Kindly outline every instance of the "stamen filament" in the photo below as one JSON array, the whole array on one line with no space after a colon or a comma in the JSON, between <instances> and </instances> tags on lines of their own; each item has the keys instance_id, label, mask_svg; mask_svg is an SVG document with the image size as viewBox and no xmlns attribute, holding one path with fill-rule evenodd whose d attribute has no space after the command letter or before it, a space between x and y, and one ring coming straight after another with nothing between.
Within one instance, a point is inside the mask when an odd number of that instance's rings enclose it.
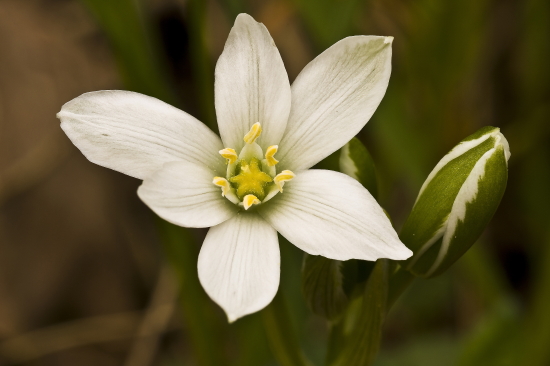
<instances>
[{"instance_id":1,"label":"stamen filament","mask_svg":"<svg viewBox=\"0 0 550 366\"><path fill-rule=\"evenodd\" d=\"M227 163L229 164L233 164L238 158L238 156L235 150L231 148L226 148L224 149L219 151L219 153L222 157L227 159Z\"/></svg>"},{"instance_id":2,"label":"stamen filament","mask_svg":"<svg viewBox=\"0 0 550 366\"><path fill-rule=\"evenodd\" d=\"M265 158L267 162L267 165L271 167L271 166L275 166L279 161L273 157L278 150L278 145L273 145L268 147L265 154Z\"/></svg>"},{"instance_id":3,"label":"stamen filament","mask_svg":"<svg viewBox=\"0 0 550 366\"><path fill-rule=\"evenodd\" d=\"M278 188L281 193L283 192L283 187L285 182L288 181L292 180L295 176L295 175L292 171L288 170L284 170L280 173L273 179Z\"/></svg>"},{"instance_id":4,"label":"stamen filament","mask_svg":"<svg viewBox=\"0 0 550 366\"><path fill-rule=\"evenodd\" d=\"M251 144L255 142L256 140L260 135L262 131L261 124L258 122L253 125L252 126L249 132L244 136L244 140L247 144Z\"/></svg>"},{"instance_id":5,"label":"stamen filament","mask_svg":"<svg viewBox=\"0 0 550 366\"><path fill-rule=\"evenodd\" d=\"M249 194L243 198L243 206L245 210L247 210L253 205L260 204L261 202L255 195Z\"/></svg>"}]
</instances>

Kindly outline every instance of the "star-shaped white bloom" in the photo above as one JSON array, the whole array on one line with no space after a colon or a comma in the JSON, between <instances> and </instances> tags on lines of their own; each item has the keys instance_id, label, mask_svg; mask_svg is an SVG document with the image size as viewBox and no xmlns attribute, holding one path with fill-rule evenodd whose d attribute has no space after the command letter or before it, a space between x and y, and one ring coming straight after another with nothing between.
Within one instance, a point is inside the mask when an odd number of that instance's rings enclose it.
<instances>
[{"instance_id":1,"label":"star-shaped white bloom","mask_svg":"<svg viewBox=\"0 0 550 366\"><path fill-rule=\"evenodd\" d=\"M348 37L333 45L305 67L291 87L280 55L267 29L248 15L242 14L237 17L215 69L215 106L221 138L192 116L157 99L129 91L101 91L83 94L64 105L58 115L65 133L90 161L143 180L137 194L159 216L172 223L185 227L211 227L200 251L198 269L200 281L209 296L225 310L230 321L259 310L270 303L278 289L280 273L280 257L277 232L305 252L338 260L358 259L374 261L379 258L404 260L413 254L400 241L384 212L367 190L352 177L333 171L308 169L341 147L360 131L371 117L384 95L391 71L391 37L369 36Z\"/></svg>"}]
</instances>

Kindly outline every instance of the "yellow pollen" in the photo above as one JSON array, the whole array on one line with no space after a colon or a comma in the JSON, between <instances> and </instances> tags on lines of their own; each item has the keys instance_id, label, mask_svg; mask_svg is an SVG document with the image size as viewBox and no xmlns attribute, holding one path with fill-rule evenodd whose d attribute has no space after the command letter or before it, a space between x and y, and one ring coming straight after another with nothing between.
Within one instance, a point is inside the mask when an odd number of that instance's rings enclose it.
<instances>
[{"instance_id":1,"label":"yellow pollen","mask_svg":"<svg viewBox=\"0 0 550 366\"><path fill-rule=\"evenodd\" d=\"M261 202L257 197L251 194L247 195L246 195L243 200L243 205L245 209L246 210L247 210L253 205L260 204Z\"/></svg>"},{"instance_id":2,"label":"yellow pollen","mask_svg":"<svg viewBox=\"0 0 550 366\"><path fill-rule=\"evenodd\" d=\"M292 180L295 176L295 175L292 171L288 170L283 170L282 172L277 175L274 179L274 183L276 184L278 188L281 193L283 192L283 187L285 182L288 181Z\"/></svg>"},{"instance_id":3,"label":"yellow pollen","mask_svg":"<svg viewBox=\"0 0 550 366\"><path fill-rule=\"evenodd\" d=\"M213 180L213 184L222 188L222 196L226 197L224 196L229 192L231 188L230 184L225 178L219 177L214 177Z\"/></svg>"},{"instance_id":4,"label":"yellow pollen","mask_svg":"<svg viewBox=\"0 0 550 366\"><path fill-rule=\"evenodd\" d=\"M249 132L244 136L244 140L247 144L251 144L255 142L256 140L260 135L262 131L261 124L258 122L253 125L252 126Z\"/></svg>"},{"instance_id":5,"label":"yellow pollen","mask_svg":"<svg viewBox=\"0 0 550 366\"><path fill-rule=\"evenodd\" d=\"M271 177L260 169L259 163L259 159L252 159L249 163L243 159L237 164L240 165L240 170L237 175L230 178L229 181L237 187L236 194L241 199L248 194L252 194L261 199L265 198L265 189L268 183L274 181Z\"/></svg>"},{"instance_id":6,"label":"yellow pollen","mask_svg":"<svg viewBox=\"0 0 550 366\"><path fill-rule=\"evenodd\" d=\"M227 163L230 164L234 163L238 158L238 156L235 150L231 148L226 148L224 149L219 151L219 153L222 157L227 159Z\"/></svg>"},{"instance_id":7,"label":"yellow pollen","mask_svg":"<svg viewBox=\"0 0 550 366\"><path fill-rule=\"evenodd\" d=\"M273 146L269 146L266 151L265 156L268 166L275 166L279 161L273 157L278 150L278 145L271 145Z\"/></svg>"}]
</instances>

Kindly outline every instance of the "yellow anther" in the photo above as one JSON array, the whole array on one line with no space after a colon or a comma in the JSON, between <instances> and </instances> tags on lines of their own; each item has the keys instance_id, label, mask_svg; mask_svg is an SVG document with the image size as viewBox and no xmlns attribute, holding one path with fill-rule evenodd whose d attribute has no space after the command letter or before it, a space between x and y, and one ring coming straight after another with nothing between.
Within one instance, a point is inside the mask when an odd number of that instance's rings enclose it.
<instances>
[{"instance_id":1,"label":"yellow anther","mask_svg":"<svg viewBox=\"0 0 550 366\"><path fill-rule=\"evenodd\" d=\"M295 176L295 175L292 171L288 170L283 170L282 172L277 175L274 179L274 182L277 186L280 192L283 192L283 186L286 181L288 181L292 180Z\"/></svg>"},{"instance_id":2,"label":"yellow anther","mask_svg":"<svg viewBox=\"0 0 550 366\"><path fill-rule=\"evenodd\" d=\"M255 141L260 135L262 131L261 124L258 122L253 125L252 126L249 132L244 136L244 140L247 144L251 144L255 142Z\"/></svg>"},{"instance_id":3,"label":"yellow anther","mask_svg":"<svg viewBox=\"0 0 550 366\"><path fill-rule=\"evenodd\" d=\"M255 195L249 194L243 198L243 207L247 210L252 206L256 204L260 204L261 202Z\"/></svg>"},{"instance_id":4,"label":"yellow anther","mask_svg":"<svg viewBox=\"0 0 550 366\"><path fill-rule=\"evenodd\" d=\"M273 157L278 150L278 145L271 145L273 146L269 146L266 151L265 156L268 166L275 166L279 161Z\"/></svg>"},{"instance_id":5,"label":"yellow anther","mask_svg":"<svg viewBox=\"0 0 550 366\"><path fill-rule=\"evenodd\" d=\"M224 197L229 193L231 188L230 184L225 178L219 177L214 177L213 180L213 184L222 188L222 196L224 196Z\"/></svg>"},{"instance_id":6,"label":"yellow anther","mask_svg":"<svg viewBox=\"0 0 550 366\"><path fill-rule=\"evenodd\" d=\"M231 164L235 162L238 158L238 156L235 150L231 148L226 148L224 149L219 151L219 153L222 157L227 159L228 164Z\"/></svg>"}]
</instances>

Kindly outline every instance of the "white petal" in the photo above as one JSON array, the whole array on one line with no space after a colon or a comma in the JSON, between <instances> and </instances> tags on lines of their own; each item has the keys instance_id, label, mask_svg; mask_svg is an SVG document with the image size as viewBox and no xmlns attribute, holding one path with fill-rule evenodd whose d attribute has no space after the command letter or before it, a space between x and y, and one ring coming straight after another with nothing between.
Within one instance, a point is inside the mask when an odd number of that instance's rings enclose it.
<instances>
[{"instance_id":1,"label":"white petal","mask_svg":"<svg viewBox=\"0 0 550 366\"><path fill-rule=\"evenodd\" d=\"M257 214L240 212L236 217L210 229L206 237L200 252L198 262L198 270L200 282L209 296L223 308L231 322L243 316L260 310L271 302L278 289L280 273L280 255L276 231Z\"/></svg>"},{"instance_id":2,"label":"white petal","mask_svg":"<svg viewBox=\"0 0 550 366\"><path fill-rule=\"evenodd\" d=\"M277 157L284 168L295 171L309 168L341 147L360 131L372 116L385 94L391 71L391 45L392 37L368 36L357 36L346 38L336 43L307 65L292 85L292 107L285 133L279 145L279 152Z\"/></svg>"},{"instance_id":3,"label":"white petal","mask_svg":"<svg viewBox=\"0 0 550 366\"><path fill-rule=\"evenodd\" d=\"M337 172L325 170L309 170L297 174L293 180L286 183L284 192L258 208L261 215L282 235L292 243L309 254L319 255L338 260L358 259L374 261L379 258L388 258L400 261L411 256L412 252L401 243L389 220L377 202L361 184L349 176Z\"/></svg>"},{"instance_id":4,"label":"white petal","mask_svg":"<svg viewBox=\"0 0 550 366\"><path fill-rule=\"evenodd\" d=\"M184 112L157 99L134 92L113 90L86 93L66 103L58 114L61 121L61 127L72 141L90 161L102 166L107 167L137 178L143 179L167 162L181 160L202 164L216 171L223 170L223 159L216 153L223 147L219 137L198 120Z\"/></svg>"},{"instance_id":5,"label":"white petal","mask_svg":"<svg viewBox=\"0 0 550 366\"><path fill-rule=\"evenodd\" d=\"M289 80L283 63L279 53L268 31L264 25L255 21L252 17L246 14L239 14L226 42L224 50L217 63L215 73L215 104L220 133L225 146L240 150L244 144L243 138L254 123L259 122L263 129L262 134L256 142L265 149L269 146L278 144L284 132L289 114L291 96Z\"/></svg>"},{"instance_id":6,"label":"white petal","mask_svg":"<svg viewBox=\"0 0 550 366\"><path fill-rule=\"evenodd\" d=\"M154 212L167 221L183 227L208 227L220 224L235 215L238 210L237 206L231 203L221 195L221 189L212 183L214 173L205 166L187 162L179 161L168 163L148 177L138 189L138 195Z\"/></svg>"}]
</instances>

